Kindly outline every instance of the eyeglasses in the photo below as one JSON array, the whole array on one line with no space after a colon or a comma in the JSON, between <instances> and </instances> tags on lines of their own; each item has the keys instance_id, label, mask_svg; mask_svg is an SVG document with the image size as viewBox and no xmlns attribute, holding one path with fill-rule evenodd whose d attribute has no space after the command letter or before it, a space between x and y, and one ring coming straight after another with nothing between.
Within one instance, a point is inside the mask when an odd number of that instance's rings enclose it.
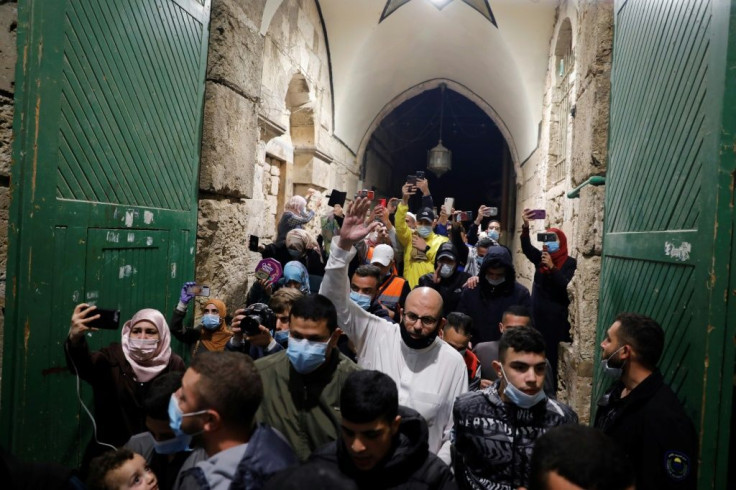
<instances>
[{"instance_id":1,"label":"eyeglasses","mask_svg":"<svg viewBox=\"0 0 736 490\"><path fill-rule=\"evenodd\" d=\"M427 327L431 327L437 323L438 319L430 316L423 316L421 317L411 312L406 312L404 315L406 319L408 319L411 323L415 323L417 320L421 320L422 324Z\"/></svg>"}]
</instances>

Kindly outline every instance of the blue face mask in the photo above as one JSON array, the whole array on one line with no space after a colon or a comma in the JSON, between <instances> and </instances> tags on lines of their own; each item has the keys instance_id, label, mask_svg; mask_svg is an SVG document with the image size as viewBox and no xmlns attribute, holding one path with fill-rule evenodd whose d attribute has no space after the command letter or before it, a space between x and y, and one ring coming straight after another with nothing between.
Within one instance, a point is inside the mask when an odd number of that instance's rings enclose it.
<instances>
[{"instance_id":1,"label":"blue face mask","mask_svg":"<svg viewBox=\"0 0 736 490\"><path fill-rule=\"evenodd\" d=\"M487 236L493 240L498 240L500 235L499 231L495 230L490 230L487 232Z\"/></svg>"},{"instance_id":2,"label":"blue face mask","mask_svg":"<svg viewBox=\"0 0 736 490\"><path fill-rule=\"evenodd\" d=\"M305 339L297 339L291 338L288 343L287 352L287 356L295 370L301 374L307 374L315 370L325 362L327 348L329 341L325 342L316 342Z\"/></svg>"},{"instance_id":3,"label":"blue face mask","mask_svg":"<svg viewBox=\"0 0 736 490\"><path fill-rule=\"evenodd\" d=\"M546 393L541 389L534 395L529 395L523 392L511 384L506 376L502 366L502 373L506 383L506 386L504 392L505 396L514 404L521 408L528 409L547 398Z\"/></svg>"},{"instance_id":4,"label":"blue face mask","mask_svg":"<svg viewBox=\"0 0 736 490\"><path fill-rule=\"evenodd\" d=\"M477 256L476 255L475 261L476 264L479 270L482 265L483 261L485 257Z\"/></svg>"},{"instance_id":5,"label":"blue face mask","mask_svg":"<svg viewBox=\"0 0 736 490\"><path fill-rule=\"evenodd\" d=\"M192 437L190 434L181 434L171 439L163 441L157 441L152 437L155 452L159 454L173 454L185 451L192 451L189 447Z\"/></svg>"},{"instance_id":6,"label":"blue face mask","mask_svg":"<svg viewBox=\"0 0 736 490\"><path fill-rule=\"evenodd\" d=\"M351 291L350 295L350 299L363 309L367 311L371 304L371 298L370 296L353 291Z\"/></svg>"},{"instance_id":7,"label":"blue face mask","mask_svg":"<svg viewBox=\"0 0 736 490\"><path fill-rule=\"evenodd\" d=\"M186 434L181 427L183 417L199 415L207 412L207 410L201 410L196 412L192 412L184 414L179 407L177 398L175 394L172 394L169 404L168 411L170 426L176 436L182 436Z\"/></svg>"},{"instance_id":8,"label":"blue face mask","mask_svg":"<svg viewBox=\"0 0 736 490\"><path fill-rule=\"evenodd\" d=\"M417 226L417 233L423 238L427 238L432 232L432 227L429 225L421 225Z\"/></svg>"},{"instance_id":9,"label":"blue face mask","mask_svg":"<svg viewBox=\"0 0 736 490\"><path fill-rule=\"evenodd\" d=\"M545 242L545 244L549 253L554 253L558 251L560 247L559 242L555 241L556 242Z\"/></svg>"},{"instance_id":10,"label":"blue face mask","mask_svg":"<svg viewBox=\"0 0 736 490\"><path fill-rule=\"evenodd\" d=\"M216 330L220 325L220 319L219 315L215 314L205 314L202 318L202 325L208 330Z\"/></svg>"},{"instance_id":11,"label":"blue face mask","mask_svg":"<svg viewBox=\"0 0 736 490\"><path fill-rule=\"evenodd\" d=\"M281 331L276 331L273 336L275 341L283 347L285 347L288 345L289 331L290 330L279 330Z\"/></svg>"},{"instance_id":12,"label":"blue face mask","mask_svg":"<svg viewBox=\"0 0 736 490\"><path fill-rule=\"evenodd\" d=\"M289 255L293 258L297 258L301 256L301 252L297 250L291 249L289 247L288 251Z\"/></svg>"}]
</instances>

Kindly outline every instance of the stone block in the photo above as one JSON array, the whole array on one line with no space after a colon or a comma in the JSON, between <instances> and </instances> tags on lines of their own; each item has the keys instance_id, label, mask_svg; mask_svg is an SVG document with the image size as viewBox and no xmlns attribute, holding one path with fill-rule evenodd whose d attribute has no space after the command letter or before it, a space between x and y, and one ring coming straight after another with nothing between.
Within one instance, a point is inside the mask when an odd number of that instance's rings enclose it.
<instances>
[{"instance_id":1,"label":"stone block","mask_svg":"<svg viewBox=\"0 0 736 490\"><path fill-rule=\"evenodd\" d=\"M577 186L591 176L605 172L607 163L607 154L609 115L610 78L597 77L592 79L585 80L586 84L576 101L576 115L573 121L573 133L571 157L572 161L572 185Z\"/></svg>"},{"instance_id":2,"label":"stone block","mask_svg":"<svg viewBox=\"0 0 736 490\"><path fill-rule=\"evenodd\" d=\"M12 94L15 90L15 68L17 57L17 2L8 3L0 2L0 35L0 91Z\"/></svg>"},{"instance_id":3,"label":"stone block","mask_svg":"<svg viewBox=\"0 0 736 490\"><path fill-rule=\"evenodd\" d=\"M213 0L211 12L207 78L227 85L237 92L254 99L260 96L264 41L259 32L261 14L264 0L244 2L236 0ZM257 11L255 7L261 3L261 8Z\"/></svg>"},{"instance_id":4,"label":"stone block","mask_svg":"<svg viewBox=\"0 0 736 490\"><path fill-rule=\"evenodd\" d=\"M570 300L569 312L571 327L571 334L577 358L581 360L592 360L597 339L598 304L599 296L600 270L600 257L578 257L577 270L567 289Z\"/></svg>"},{"instance_id":5,"label":"stone block","mask_svg":"<svg viewBox=\"0 0 736 490\"><path fill-rule=\"evenodd\" d=\"M326 189L325 185L330 181L331 165L327 163L319 158L308 154L295 155L294 174L293 178L295 183L302 184L306 184L312 187L318 187L322 189Z\"/></svg>"},{"instance_id":6,"label":"stone block","mask_svg":"<svg viewBox=\"0 0 736 490\"><path fill-rule=\"evenodd\" d=\"M277 196L279 192L279 186L280 180L278 176L271 176L270 179L270 186L268 194L273 196Z\"/></svg>"},{"instance_id":7,"label":"stone block","mask_svg":"<svg viewBox=\"0 0 736 490\"><path fill-rule=\"evenodd\" d=\"M12 98L0 95L0 175L5 176L10 176L10 170L12 154L13 128L14 106L14 102Z\"/></svg>"},{"instance_id":8,"label":"stone block","mask_svg":"<svg viewBox=\"0 0 736 490\"><path fill-rule=\"evenodd\" d=\"M274 176L279 176L280 174L280 167L277 165L271 165L270 170L271 175Z\"/></svg>"},{"instance_id":9,"label":"stone block","mask_svg":"<svg viewBox=\"0 0 736 490\"><path fill-rule=\"evenodd\" d=\"M614 4L613 0L583 0L578 7L580 15L578 38L575 44L576 70L578 76L586 77L590 74L600 74L610 69L613 38L613 14Z\"/></svg>"},{"instance_id":10,"label":"stone block","mask_svg":"<svg viewBox=\"0 0 736 490\"><path fill-rule=\"evenodd\" d=\"M595 187L589 185L581 189L575 240L578 253L585 256L602 255L602 242L604 222L604 212L605 186Z\"/></svg>"},{"instance_id":11,"label":"stone block","mask_svg":"<svg viewBox=\"0 0 736 490\"><path fill-rule=\"evenodd\" d=\"M254 179L258 141L258 133L256 112L254 104L228 88L217 83L207 82L205 96L200 179L200 187L203 191L237 197L252 197L254 190Z\"/></svg>"}]
</instances>

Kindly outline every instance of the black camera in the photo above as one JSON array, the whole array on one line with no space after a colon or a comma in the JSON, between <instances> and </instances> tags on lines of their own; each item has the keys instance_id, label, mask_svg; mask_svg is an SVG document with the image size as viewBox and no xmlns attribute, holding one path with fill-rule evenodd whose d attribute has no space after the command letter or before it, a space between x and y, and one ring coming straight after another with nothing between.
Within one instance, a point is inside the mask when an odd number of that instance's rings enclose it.
<instances>
[{"instance_id":1,"label":"black camera","mask_svg":"<svg viewBox=\"0 0 736 490\"><path fill-rule=\"evenodd\" d=\"M271 331L275 330L276 318L273 312L266 304L260 303L256 303L247 307L244 312L245 316L240 322L240 326L243 332L249 336L257 335L261 333L259 326L262 325Z\"/></svg>"}]
</instances>

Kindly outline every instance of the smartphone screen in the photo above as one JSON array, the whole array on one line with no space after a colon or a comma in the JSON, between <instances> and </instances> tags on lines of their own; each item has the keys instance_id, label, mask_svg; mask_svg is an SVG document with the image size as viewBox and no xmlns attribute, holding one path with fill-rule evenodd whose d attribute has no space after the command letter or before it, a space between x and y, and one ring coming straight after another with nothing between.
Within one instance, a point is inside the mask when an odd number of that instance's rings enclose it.
<instances>
[{"instance_id":1,"label":"smartphone screen","mask_svg":"<svg viewBox=\"0 0 736 490\"><path fill-rule=\"evenodd\" d=\"M118 310L97 308L89 315L93 316L99 314L99 318L87 324L89 327L110 330L118 330L120 326L120 311Z\"/></svg>"},{"instance_id":2,"label":"smartphone screen","mask_svg":"<svg viewBox=\"0 0 736 490\"><path fill-rule=\"evenodd\" d=\"M257 252L258 250L259 241L259 237L254 235L250 235L249 238L249 244L248 246L250 251Z\"/></svg>"},{"instance_id":3,"label":"smartphone screen","mask_svg":"<svg viewBox=\"0 0 736 490\"><path fill-rule=\"evenodd\" d=\"M188 294L193 295L204 297L209 297L210 293L210 290L209 286L195 285L191 285L193 286L188 286L187 291Z\"/></svg>"}]
</instances>

